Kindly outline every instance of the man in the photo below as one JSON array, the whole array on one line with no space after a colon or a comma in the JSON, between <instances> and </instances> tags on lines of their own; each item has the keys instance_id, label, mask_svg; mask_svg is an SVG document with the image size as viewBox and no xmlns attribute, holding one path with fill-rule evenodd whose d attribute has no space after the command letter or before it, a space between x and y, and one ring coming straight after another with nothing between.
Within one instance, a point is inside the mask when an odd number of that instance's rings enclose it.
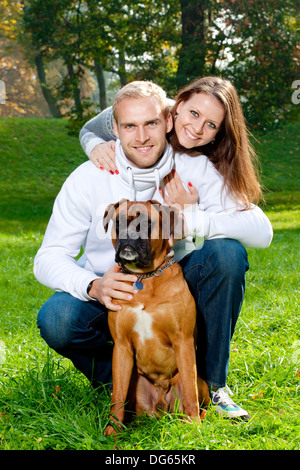
<instances>
[{"instance_id":1,"label":"man","mask_svg":"<svg viewBox=\"0 0 300 470\"><path fill-rule=\"evenodd\" d=\"M120 310L120 306L112 304L112 299L131 299L135 292L132 284L137 280L135 276L121 273L119 267L114 264L114 251L110 239L105 236L102 223L105 207L124 198L138 200L156 199L163 203L159 190L162 180L175 167L183 182L191 181L198 191L204 210L187 208L183 213L190 239L174 246L191 290L197 302L199 313L199 340L197 363L199 373L208 383L215 397L222 396L222 402L217 403L221 412L229 409L229 416L249 417L248 413L233 403L224 388L227 374L230 342L243 300L245 281L245 273L248 268L246 251L240 242L247 244L258 234L269 232L269 241L260 243L268 245L271 238L268 220L261 211L227 212L220 205L219 195L222 188L222 180L205 157L190 157L183 155L175 155L166 141L166 133L170 131L172 124L165 95L162 89L149 82L134 82L124 87L117 95L114 104L114 131L119 139L116 143L116 162L120 178L98 170L91 162L86 162L74 171L65 182L56 200L43 243L35 259L34 272L39 281L57 292L40 309L38 323L42 336L51 348L66 357L96 385L100 382L106 384L111 382L111 366L112 344L107 322L107 309ZM208 231L206 217L209 221L210 240L205 241L202 249L198 249L183 257L195 234L202 235ZM85 253L75 262L82 245ZM215 214L205 214L209 207L214 207ZM228 199L223 202L228 209L233 203ZM216 396L213 387L219 392Z\"/></svg>"}]
</instances>

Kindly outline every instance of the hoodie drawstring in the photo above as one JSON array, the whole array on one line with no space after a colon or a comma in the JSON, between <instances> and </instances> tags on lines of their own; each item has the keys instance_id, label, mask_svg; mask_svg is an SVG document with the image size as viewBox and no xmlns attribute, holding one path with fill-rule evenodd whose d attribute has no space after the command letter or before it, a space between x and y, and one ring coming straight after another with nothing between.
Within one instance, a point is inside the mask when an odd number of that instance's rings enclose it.
<instances>
[{"instance_id":1,"label":"hoodie drawstring","mask_svg":"<svg viewBox=\"0 0 300 470\"><path fill-rule=\"evenodd\" d=\"M130 166L127 166L127 170L129 183L133 201L136 201L136 190L134 182L134 177L132 169ZM156 167L154 170L154 175L155 179L156 189L159 190L160 184L160 176L159 171Z\"/></svg>"}]
</instances>

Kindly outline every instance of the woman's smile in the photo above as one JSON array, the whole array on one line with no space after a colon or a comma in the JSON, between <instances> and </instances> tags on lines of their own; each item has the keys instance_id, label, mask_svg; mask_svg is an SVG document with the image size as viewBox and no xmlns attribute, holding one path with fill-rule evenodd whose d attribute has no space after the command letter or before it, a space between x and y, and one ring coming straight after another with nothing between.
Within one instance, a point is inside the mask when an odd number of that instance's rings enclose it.
<instances>
[{"instance_id":1,"label":"woman's smile","mask_svg":"<svg viewBox=\"0 0 300 470\"><path fill-rule=\"evenodd\" d=\"M185 127L184 130L185 134L186 132L187 138L189 138L194 141L201 139L201 136L199 136L195 134L192 133L189 129Z\"/></svg>"}]
</instances>

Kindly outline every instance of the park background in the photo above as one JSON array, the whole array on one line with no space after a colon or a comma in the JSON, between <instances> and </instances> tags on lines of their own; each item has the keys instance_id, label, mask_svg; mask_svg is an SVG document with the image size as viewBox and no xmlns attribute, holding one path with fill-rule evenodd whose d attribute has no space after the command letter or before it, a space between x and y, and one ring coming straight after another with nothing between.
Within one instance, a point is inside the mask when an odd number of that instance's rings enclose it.
<instances>
[{"instance_id":1,"label":"park background","mask_svg":"<svg viewBox=\"0 0 300 470\"><path fill-rule=\"evenodd\" d=\"M299 7L296 1L268 0L139 1L57 0L2 0L0 7L0 135L1 160L0 191L1 196L0 239L1 248L0 297L0 449L14 450L49 449L65 450L102 449L146 450L153 449L187 450L218 449L275 450L300 448L299 405L300 359L299 314L299 130L300 89ZM48 349L39 336L36 319L39 308L51 294L50 290L38 284L32 273L33 258L41 243L55 197L66 177L87 158L79 145L78 131L86 120L111 104L115 93L122 85L136 78L157 81L172 98L180 88L193 79L205 75L219 75L232 81L238 90L250 131L260 160L265 199L261 205L273 224L274 238L270 248L264 250L248 249L250 265L245 301L232 344L228 383L238 402L253 416L248 423L232 423L210 411L201 426L182 423L179 416L165 416L160 420L139 418L115 440L102 436L108 417L110 398L103 390L93 390L83 376L69 362Z\"/></svg>"}]
</instances>

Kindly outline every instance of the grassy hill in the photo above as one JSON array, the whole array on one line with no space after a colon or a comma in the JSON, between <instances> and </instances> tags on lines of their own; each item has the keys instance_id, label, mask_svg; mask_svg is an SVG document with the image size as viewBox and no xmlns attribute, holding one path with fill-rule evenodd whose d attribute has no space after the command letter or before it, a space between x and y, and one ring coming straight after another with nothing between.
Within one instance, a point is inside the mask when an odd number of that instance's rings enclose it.
<instances>
[{"instance_id":1,"label":"grassy hill","mask_svg":"<svg viewBox=\"0 0 300 470\"><path fill-rule=\"evenodd\" d=\"M0 177L0 233L1 255L0 296L0 449L124 449L128 450L151 449L300 449L299 419L300 349L299 326L299 232L300 226L299 205L299 146L300 126L297 122L261 137L255 144L261 158L262 178L266 191L265 211L273 224L274 239L270 248L263 250L248 249L250 270L247 274L247 288L245 300L232 345L228 384L235 394L234 399L250 412L252 419L247 424L228 422L209 410L202 425L183 424L177 416L166 416L160 420L145 418L137 420L116 440L102 436L108 416L110 398L103 392L93 390L85 379L70 363L49 349L40 337L36 324L37 311L52 292L38 283L32 273L33 258L41 243L55 197L67 175L86 159L77 137L68 136L65 122L61 120L23 119L0 119L1 172Z\"/></svg>"}]
</instances>

